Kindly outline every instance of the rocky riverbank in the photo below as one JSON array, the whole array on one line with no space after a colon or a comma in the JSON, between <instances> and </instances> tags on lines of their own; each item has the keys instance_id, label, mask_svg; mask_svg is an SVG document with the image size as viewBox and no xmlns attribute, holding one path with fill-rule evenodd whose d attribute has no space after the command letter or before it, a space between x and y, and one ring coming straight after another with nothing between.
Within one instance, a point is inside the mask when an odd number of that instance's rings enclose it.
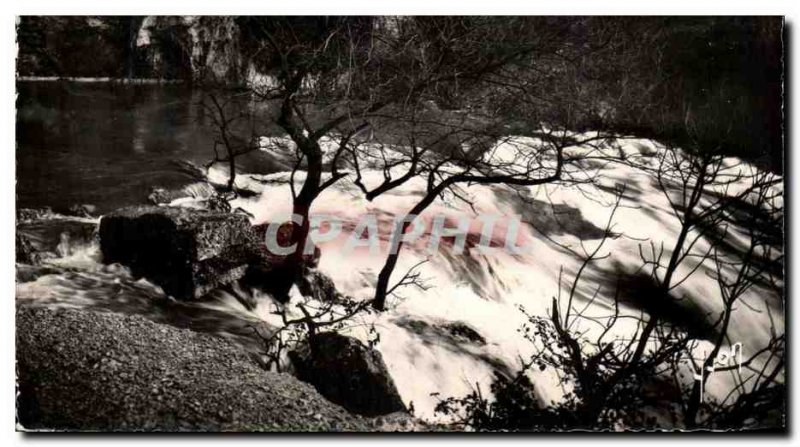
<instances>
[{"instance_id":1,"label":"rocky riverbank","mask_svg":"<svg viewBox=\"0 0 800 447\"><path fill-rule=\"evenodd\" d=\"M347 431L412 430L419 427L405 415L391 415L380 418L366 418L354 415L326 400L312 387L287 374L264 371L240 348L221 338L154 323L142 317L74 310L55 310L17 306L16 326L19 422L26 429L41 429L98 431Z\"/></svg>"},{"instance_id":2,"label":"rocky riverbank","mask_svg":"<svg viewBox=\"0 0 800 447\"><path fill-rule=\"evenodd\" d=\"M304 368L288 367L296 376L273 372L265 362L264 338L278 328L252 321L246 313L264 305L290 306L272 293L277 259L264 256L257 231L242 214L165 206L138 206L115 211L100 218L75 218L45 210L19 210L17 233L17 282L26 284L17 290L18 421L24 429L158 431L341 431L410 430L420 427L407 412L379 353L355 339L329 332L316 337L333 336L342 343L330 346L317 343L302 356ZM299 295L321 302L345 300L330 279L312 267L298 281ZM219 294L228 293L244 307L238 311L215 307ZM76 266L67 261L76 249L88 252L83 263ZM72 297L50 296L57 290L75 289ZM258 266L259 275L242 275Z\"/></svg>"}]
</instances>

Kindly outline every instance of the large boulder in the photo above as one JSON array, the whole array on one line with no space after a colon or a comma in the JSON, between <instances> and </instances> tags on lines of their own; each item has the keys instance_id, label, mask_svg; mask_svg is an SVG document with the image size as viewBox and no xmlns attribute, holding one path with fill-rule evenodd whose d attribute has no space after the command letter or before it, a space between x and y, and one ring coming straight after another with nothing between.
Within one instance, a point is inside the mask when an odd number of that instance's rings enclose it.
<instances>
[{"instance_id":1,"label":"large boulder","mask_svg":"<svg viewBox=\"0 0 800 447\"><path fill-rule=\"evenodd\" d=\"M236 281L244 275L249 264L261 262L256 236L246 216L234 214L172 207L136 206L119 210L103 217L100 224L100 239L103 258L106 263L118 262L130 267L135 275L146 277L162 287L166 293L180 299L197 299L216 288Z\"/></svg>"},{"instance_id":2,"label":"large boulder","mask_svg":"<svg viewBox=\"0 0 800 447\"><path fill-rule=\"evenodd\" d=\"M263 370L241 349L226 339L155 323L142 317L74 310L56 310L19 306L16 313L17 406L18 422L26 429L110 431L347 431L415 429L406 425L387 425L379 421L367 421L324 399L314 388L290 375Z\"/></svg>"},{"instance_id":3,"label":"large boulder","mask_svg":"<svg viewBox=\"0 0 800 447\"><path fill-rule=\"evenodd\" d=\"M297 377L313 385L323 396L355 413L370 416L384 415L400 411L406 411L405 406L379 352L366 346L356 339L332 332L317 334L310 343L305 343L289 353L289 357L295 369Z\"/></svg>"},{"instance_id":4,"label":"large boulder","mask_svg":"<svg viewBox=\"0 0 800 447\"><path fill-rule=\"evenodd\" d=\"M269 227L274 223L266 223L253 226L253 230L256 234L259 242L259 246L263 256L266 259L273 265L277 265L286 263L292 260L293 255L280 255L270 252L266 245L266 238ZM293 225L287 222L280 225L275 236L275 242L281 247L291 246L292 242ZM321 256L321 252L318 246L314 246L314 251L310 254L302 254L301 259L303 265L312 268L317 266Z\"/></svg>"},{"instance_id":5,"label":"large boulder","mask_svg":"<svg viewBox=\"0 0 800 447\"><path fill-rule=\"evenodd\" d=\"M296 284L301 288L310 283L306 278L308 272L312 270L318 264L321 253L317 246L312 254L301 255L299 262L293 254L287 255L279 255L271 252L266 245L266 236L270 223L252 226L253 230L256 236L260 262L252 263L242 281L245 286L258 288L269 293L280 302L288 302L291 287ZM292 223L283 223L279 228L275 236L277 244L282 247L292 245Z\"/></svg>"}]
</instances>

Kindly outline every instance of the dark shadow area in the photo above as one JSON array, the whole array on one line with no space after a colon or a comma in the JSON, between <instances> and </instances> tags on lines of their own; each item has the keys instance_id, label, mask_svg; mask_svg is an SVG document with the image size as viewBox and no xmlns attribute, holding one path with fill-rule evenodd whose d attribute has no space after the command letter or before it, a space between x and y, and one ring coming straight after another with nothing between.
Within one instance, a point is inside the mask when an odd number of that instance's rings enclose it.
<instances>
[{"instance_id":1,"label":"dark shadow area","mask_svg":"<svg viewBox=\"0 0 800 447\"><path fill-rule=\"evenodd\" d=\"M632 272L619 262L615 262L608 268L593 268L585 273L583 282L591 285L591 293L599 286L604 291L603 296L614 296L614 292L618 289L618 299L621 306L637 309L650 316L655 316L667 323L685 332L692 338L710 340L717 335L717 330L713 326L713 317L706 308L700 305L702 297L678 296L671 292L665 294L650 275L640 271ZM608 308L611 316L614 304L613 298L605 298L596 303ZM577 294L584 300L588 301L590 297L578 289ZM703 274L699 271L694 274Z\"/></svg>"},{"instance_id":2,"label":"dark shadow area","mask_svg":"<svg viewBox=\"0 0 800 447\"><path fill-rule=\"evenodd\" d=\"M396 324L418 337L424 345L441 347L459 355L467 356L488 364L494 371L506 377L512 377L512 369L501 360L484 352L481 352L481 348L486 345L485 339L474 329L464 323L456 322L433 324L426 321L403 317L395 321Z\"/></svg>"},{"instance_id":3,"label":"dark shadow area","mask_svg":"<svg viewBox=\"0 0 800 447\"><path fill-rule=\"evenodd\" d=\"M565 204L553 204L531 198L527 190L511 190L503 188L494 188L495 197L504 204L511 206L524 222L532 226L538 231L547 236L555 236L568 234L584 240L591 240L603 238L604 230L584 219L580 210Z\"/></svg>"},{"instance_id":4,"label":"dark shadow area","mask_svg":"<svg viewBox=\"0 0 800 447\"><path fill-rule=\"evenodd\" d=\"M705 238L711 241L726 256L739 262L748 252L751 230L759 245L769 246L772 253L771 257L766 255L760 249L752 253L750 271L755 272L748 279L757 285L767 290L775 291L777 297L782 297L784 293L784 273L785 269L784 260L784 210L770 211L752 204L738 197L722 197L715 195L713 200L722 200L726 210L721 216L721 223L714 225L709 225L702 221L698 224ZM743 233L745 237L744 242L729 234L735 229Z\"/></svg>"},{"instance_id":5,"label":"dark shadow area","mask_svg":"<svg viewBox=\"0 0 800 447\"><path fill-rule=\"evenodd\" d=\"M493 288L492 285L503 286L502 282L488 261L485 255L466 249L462 254L458 254L446 249L438 252L442 260L446 262L454 278L466 282L478 296L488 300L495 299L498 292L497 287ZM482 259L484 263L479 262Z\"/></svg>"}]
</instances>

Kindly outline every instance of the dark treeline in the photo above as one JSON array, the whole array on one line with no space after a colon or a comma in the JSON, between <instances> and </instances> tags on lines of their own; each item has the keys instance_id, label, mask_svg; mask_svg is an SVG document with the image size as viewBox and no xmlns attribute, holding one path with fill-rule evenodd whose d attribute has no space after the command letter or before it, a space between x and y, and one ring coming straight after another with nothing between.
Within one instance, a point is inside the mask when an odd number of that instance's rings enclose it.
<instances>
[{"instance_id":1,"label":"dark treeline","mask_svg":"<svg viewBox=\"0 0 800 447\"><path fill-rule=\"evenodd\" d=\"M585 97L576 102L574 96L593 95L595 108L585 115L581 127L600 128L662 140L688 149L695 146L742 156L778 172L782 169L782 19L778 17L675 17L473 18L431 17L410 19L427 23L432 52L445 50L460 54L470 54L458 48L438 48L436 36L443 26L455 27L486 26L486 21L494 21L499 30L516 21L558 38L565 64L551 67L554 75L544 87L559 92L562 76L572 76L582 80L586 88L563 92L563 101L586 105ZM347 52L349 45L373 45L367 39L372 29L385 21L380 17L205 17L188 20L177 17L160 17L149 21L142 17L21 17L18 27L18 74L25 76L153 77L233 84L245 82L248 68L266 74L276 74L279 60L264 43L266 34L277 35L290 28L293 38L312 47L330 37L332 29L347 29L347 36L336 32L332 40ZM439 107L458 108L458 104L447 104L447 92L438 92ZM497 47L474 42L476 52L491 51ZM363 76L380 76L377 70ZM331 58L328 63L339 63L339 59ZM144 32L148 40L137 39ZM325 67L314 67L324 74ZM306 57L300 51L294 57Z\"/></svg>"},{"instance_id":2,"label":"dark treeline","mask_svg":"<svg viewBox=\"0 0 800 447\"><path fill-rule=\"evenodd\" d=\"M782 22L781 18L709 17L625 18L615 25L613 19L598 19L601 27L608 26L611 37L607 59L611 70L605 73L623 80L617 83L619 101L612 126L639 136L668 140L681 147L692 147L692 141L706 150L720 150L760 162L763 166L779 172L782 168L783 139L782 124ZM630 70L633 76L618 76L623 70Z\"/></svg>"}]
</instances>

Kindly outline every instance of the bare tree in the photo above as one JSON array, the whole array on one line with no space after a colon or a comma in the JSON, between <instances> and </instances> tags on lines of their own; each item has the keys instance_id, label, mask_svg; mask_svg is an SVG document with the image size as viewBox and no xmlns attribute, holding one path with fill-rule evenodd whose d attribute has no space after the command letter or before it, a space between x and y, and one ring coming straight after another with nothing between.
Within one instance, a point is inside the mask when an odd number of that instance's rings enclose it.
<instances>
[{"instance_id":1,"label":"bare tree","mask_svg":"<svg viewBox=\"0 0 800 447\"><path fill-rule=\"evenodd\" d=\"M235 102L241 100L241 96L230 96L223 100L219 99L217 93L209 92L200 103L207 115L211 117L218 134L213 146L214 158L205 165L207 169L216 163L227 163L229 168L229 176L227 184L228 190L235 191L236 168L237 170L236 159L241 156L260 149L258 141L259 135L254 114ZM242 127L247 127L247 134L242 137ZM225 155L221 155L218 149L221 144Z\"/></svg>"},{"instance_id":2,"label":"bare tree","mask_svg":"<svg viewBox=\"0 0 800 447\"><path fill-rule=\"evenodd\" d=\"M744 298L745 293L758 284L779 296L781 279L773 277L782 260L780 241L775 238L782 213L781 197L773 174L752 170L743 171L713 156L694 157L667 149L652 169L670 202L670 207L682 227L666 261L662 262L666 250L651 243L649 256L642 251L644 282L635 283L625 279L641 273L618 271L616 280L609 284L589 284L590 295L579 300L579 289L586 289L585 274L609 255L602 250L608 240L624 236L613 232L613 220L624 191L619 192L602 237L591 250L581 244L582 252L563 246L582 261L571 283L560 290L552 304L550 317L531 316L523 334L538 348L515 378L498 378L492 388L499 399L492 403L478 391L463 398L443 399L438 409L447 414L461 414L460 423L479 424L474 428L538 430L608 427L758 428L780 424L784 400L785 338L782 325L774 321L767 305L771 336L764 346L750 350L747 355L719 366L720 351L735 344L730 335L731 318L739 303L758 313ZM669 306L653 302L659 299L670 305L678 305L672 293L691 276L705 273L718 285L719 305L712 313L698 315L708 331L696 332L669 314ZM535 397L510 399L506 395L524 396L532 392L526 373L533 367L554 372L565 390L565 400L553 406L538 402ZM734 385L728 395L718 400L703 398L703 390L710 373L730 374ZM727 243L728 231L744 233L746 244L734 249ZM697 342L704 337L712 348L699 362L695 359ZM610 312L602 313L603 306L592 306L602 300L611 300ZM647 301L632 303L629 298L632 293ZM630 311L631 304L642 307L638 315ZM678 268L689 259L700 264ZM633 331L624 328L630 321L636 324ZM750 213L742 220L742 207ZM631 290L635 285L647 290Z\"/></svg>"},{"instance_id":3,"label":"bare tree","mask_svg":"<svg viewBox=\"0 0 800 447\"><path fill-rule=\"evenodd\" d=\"M580 158L565 155L566 149L606 139L606 135L598 134L592 136L575 138L566 130L550 130L534 140L522 140L500 139L500 145L478 148L477 154L471 153L476 139L474 134L470 135L458 145L458 150L444 154L426 149L412 151L409 170L395 179L388 173L383 183L371 190L361 186L368 198L373 197L408 180L412 175L423 175L427 180L424 194L417 204L408 211L407 216L416 217L426 210L436 199L447 193L459 198L458 186L493 185L532 186L569 180L566 167ZM390 279L399 258L399 253L403 246L403 239L399 238L396 243L396 250L390 251L378 277L373 307L378 310L384 310L390 286ZM412 220L404 220L396 231L396 237L405 233L412 224ZM502 155L498 153L501 147L507 151Z\"/></svg>"},{"instance_id":4,"label":"bare tree","mask_svg":"<svg viewBox=\"0 0 800 447\"><path fill-rule=\"evenodd\" d=\"M268 334L263 334L257 327L252 327L257 336L261 338L263 345L263 353L266 358L266 368L281 371L285 369L284 356L303 342L315 343L317 335L323 330L332 331L340 330L353 326L353 320L357 315L367 312L369 308L369 302L358 302L346 297L339 297L325 301L316 301L304 296L302 302L280 304L276 302L273 314L281 317L281 326Z\"/></svg>"},{"instance_id":5,"label":"bare tree","mask_svg":"<svg viewBox=\"0 0 800 447\"><path fill-rule=\"evenodd\" d=\"M251 38L251 49L264 70L274 74L274 82L251 88L250 93L256 100L273 105L275 111L274 122L292 141L296 154L292 180L293 212L301 217L302 223L295 225L291 240L298 245L292 261L300 265L309 228L309 211L320 193L351 173L342 166L352 162L359 182L360 157L375 155L375 149L357 148L358 135L369 127L375 132L405 131L402 127L386 131L395 117L401 120L439 103L463 110L474 108L484 109L493 100L486 93L485 79L514 64L556 56L571 25L568 21L550 18L426 17L383 18L249 18L242 23ZM485 168L465 170L449 180L438 180L449 160L440 156L430 161L440 166L429 170L433 183L425 202L431 202L444 190L457 183L532 182L540 170L529 169L528 174L488 172ZM390 180L375 190L367 191L369 200L422 173L416 166L429 151L412 144L409 158L412 165L403 178ZM226 143L225 118L220 118L217 123L230 164L241 151ZM305 170L300 189L294 187L295 171ZM335 139L332 149L323 150L322 139ZM452 131L440 126L438 141ZM388 278L392 265L382 277ZM386 287L381 287L380 295L385 295ZM395 140L409 139L401 134ZM376 307L383 308L382 299Z\"/></svg>"}]
</instances>

